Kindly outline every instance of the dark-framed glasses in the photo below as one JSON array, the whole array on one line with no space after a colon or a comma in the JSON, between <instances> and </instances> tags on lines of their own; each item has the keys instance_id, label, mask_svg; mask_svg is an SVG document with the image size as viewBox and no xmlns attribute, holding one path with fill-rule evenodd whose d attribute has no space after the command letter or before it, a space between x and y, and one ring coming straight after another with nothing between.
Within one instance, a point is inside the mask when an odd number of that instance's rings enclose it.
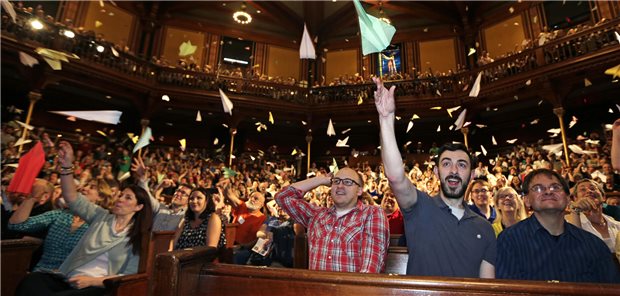
<instances>
[{"instance_id":1,"label":"dark-framed glasses","mask_svg":"<svg viewBox=\"0 0 620 296\"><path fill-rule=\"evenodd\" d=\"M339 178L333 177L335 178L331 178L331 184L334 185L340 185L341 183L345 185L346 186L353 186L354 184L360 186L360 184L353 180L349 178Z\"/></svg>"}]
</instances>

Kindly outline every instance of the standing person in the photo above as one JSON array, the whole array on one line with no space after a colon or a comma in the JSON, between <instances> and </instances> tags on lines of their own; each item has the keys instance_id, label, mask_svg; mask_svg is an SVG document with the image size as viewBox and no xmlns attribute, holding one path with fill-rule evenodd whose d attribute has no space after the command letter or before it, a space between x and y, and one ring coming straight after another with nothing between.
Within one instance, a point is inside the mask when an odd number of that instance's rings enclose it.
<instances>
[{"instance_id":1,"label":"standing person","mask_svg":"<svg viewBox=\"0 0 620 296\"><path fill-rule=\"evenodd\" d=\"M18 287L16 295L50 295L54 293L64 292L68 295L104 295L103 281L108 278L124 274L135 274L138 270L141 246L147 242L142 240L150 231L152 220L152 212L147 191L133 184L125 189L109 211L91 203L82 195L77 192L73 176L73 169L72 165L74 158L72 146L67 142L63 141L59 143L58 157L62 168L61 173L61 186L63 190L63 196L72 212L78 215L90 226L78 244L68 256L59 268L58 273L53 274L34 272L30 274L22 281Z\"/></svg>"},{"instance_id":2,"label":"standing person","mask_svg":"<svg viewBox=\"0 0 620 296\"><path fill-rule=\"evenodd\" d=\"M196 188L191 191L189 199L189 208L181 225L176 231L174 243L175 249L180 249L189 248L197 246L209 246L218 248L222 248L226 245L225 226L224 218L215 212L215 206L210 194L205 188Z\"/></svg>"},{"instance_id":3,"label":"standing person","mask_svg":"<svg viewBox=\"0 0 620 296\"><path fill-rule=\"evenodd\" d=\"M498 237L497 277L507 279L534 280L578 282L591 282L616 283L620 282L620 273L614 262L609 249L600 238L565 221L564 212L569 202L569 188L567 183L557 172L546 169L538 169L527 175L523 183L523 191L525 195L525 204L533 209L533 215L517 224L504 230Z\"/></svg>"},{"instance_id":4,"label":"standing person","mask_svg":"<svg viewBox=\"0 0 620 296\"><path fill-rule=\"evenodd\" d=\"M470 209L463 201L464 194L468 184L473 175L472 165L473 161L465 146L461 144L444 144L438 151L434 173L440 181L440 193L432 198L426 193L419 191L404 173L402 158L397 145L394 128L395 112L394 85L388 92L380 79L373 79L378 88L374 95L376 107L379 114L382 159L389 184L395 195L405 220L405 233L408 241L409 257L407 269L407 275L470 277L493 278L495 273L494 267L496 254L496 243L495 236L490 224Z\"/></svg>"},{"instance_id":5,"label":"standing person","mask_svg":"<svg viewBox=\"0 0 620 296\"><path fill-rule=\"evenodd\" d=\"M385 215L380 207L364 205L361 200L363 179L357 172L350 168L341 168L332 179L330 175L322 175L297 182L284 188L276 194L275 200L282 209L292 217L294 221L304 226L308 231L309 257L309 269L314 270L373 273L378 273L383 270L389 244L389 226ZM305 193L321 185L327 186L331 184L331 196L333 200L333 206L327 208L311 205L303 199Z\"/></svg>"}]
</instances>

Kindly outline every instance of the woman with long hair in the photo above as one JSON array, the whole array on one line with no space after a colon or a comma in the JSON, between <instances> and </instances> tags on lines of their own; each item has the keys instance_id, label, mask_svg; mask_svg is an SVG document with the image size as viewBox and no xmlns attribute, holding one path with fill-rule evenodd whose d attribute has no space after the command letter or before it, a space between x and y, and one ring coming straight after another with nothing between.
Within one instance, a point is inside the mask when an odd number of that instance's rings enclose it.
<instances>
[{"instance_id":1,"label":"woman with long hair","mask_svg":"<svg viewBox=\"0 0 620 296\"><path fill-rule=\"evenodd\" d=\"M524 204L517 192L511 187L504 187L499 189L498 189L494 196L494 199L497 211L496 218L492 224L496 237L505 229L527 218Z\"/></svg>"},{"instance_id":2,"label":"woman with long hair","mask_svg":"<svg viewBox=\"0 0 620 296\"><path fill-rule=\"evenodd\" d=\"M177 230L174 243L174 249L180 249L189 248L197 246L210 246L220 248L226 246L225 225L225 218L216 213L215 204L209 191L203 188L194 188L190 194L188 204L189 208L181 225Z\"/></svg>"},{"instance_id":3,"label":"woman with long hair","mask_svg":"<svg viewBox=\"0 0 620 296\"><path fill-rule=\"evenodd\" d=\"M123 274L135 274L138 270L141 246L147 242L142 239L148 237L152 223L152 211L148 194L145 190L135 185L124 188L121 195L115 202L111 209L107 210L88 201L84 196L77 191L73 176L73 169L72 165L74 158L73 150L69 142L63 141L59 143L58 157L62 169L60 173L63 196L71 211L79 216L90 225L88 229L78 244L68 256L59 268L58 272L51 273L33 272L20 283L16 295L51 295L62 292L66 295L104 295L103 281L108 278Z\"/></svg>"}]
</instances>

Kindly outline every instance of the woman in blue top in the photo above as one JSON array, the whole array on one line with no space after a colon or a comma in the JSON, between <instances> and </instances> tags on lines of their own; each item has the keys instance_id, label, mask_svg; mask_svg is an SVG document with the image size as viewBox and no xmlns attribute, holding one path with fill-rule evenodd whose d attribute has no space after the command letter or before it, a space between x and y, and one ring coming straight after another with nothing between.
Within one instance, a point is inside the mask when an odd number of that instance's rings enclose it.
<instances>
[{"instance_id":1,"label":"woman in blue top","mask_svg":"<svg viewBox=\"0 0 620 296\"><path fill-rule=\"evenodd\" d=\"M180 249L189 248L197 246L210 246L220 248L226 246L225 225L225 218L215 212L215 205L211 195L205 188L196 188L191 191L188 204L189 208L181 225L178 229L175 238L175 249Z\"/></svg>"},{"instance_id":2,"label":"woman in blue top","mask_svg":"<svg viewBox=\"0 0 620 296\"><path fill-rule=\"evenodd\" d=\"M109 211L93 204L77 192L74 181L72 165L74 159L73 150L68 142L62 141L59 145L58 155L61 166L61 186L63 190L63 196L72 212L84 219L90 226L78 244L68 256L56 273L46 273L34 272L27 276L20 284L15 295L54 295L62 293L62 295L104 295L103 280L114 276L137 273L138 269L141 245L147 242L142 242L142 237L148 237L152 223L152 211L147 191L135 185L125 188L120 196Z\"/></svg>"}]
</instances>

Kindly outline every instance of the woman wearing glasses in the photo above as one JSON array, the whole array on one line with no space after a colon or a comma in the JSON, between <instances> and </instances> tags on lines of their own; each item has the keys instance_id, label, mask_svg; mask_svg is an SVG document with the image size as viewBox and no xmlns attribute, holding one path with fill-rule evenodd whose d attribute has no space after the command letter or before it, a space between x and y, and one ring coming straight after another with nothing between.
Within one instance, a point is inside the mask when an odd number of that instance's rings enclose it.
<instances>
[{"instance_id":1,"label":"woman wearing glasses","mask_svg":"<svg viewBox=\"0 0 620 296\"><path fill-rule=\"evenodd\" d=\"M490 184L486 180L482 179L476 179L471 182L466 192L465 197L474 204L469 205L470 209L491 223L496 219L496 212L495 208L491 205L491 199L492 193Z\"/></svg>"},{"instance_id":2,"label":"woman wearing glasses","mask_svg":"<svg viewBox=\"0 0 620 296\"><path fill-rule=\"evenodd\" d=\"M511 187L504 187L499 189L494 196L494 199L497 211L497 216L495 220L492 224L496 237L505 229L513 225L526 218L527 216L523 202L517 192Z\"/></svg>"},{"instance_id":3,"label":"woman wearing glasses","mask_svg":"<svg viewBox=\"0 0 620 296\"><path fill-rule=\"evenodd\" d=\"M363 179L356 171L350 168L342 168L333 177L329 174L320 174L316 177L297 182L284 188L276 194L275 199L279 206L297 222L308 229L309 257L309 269L314 270L353 272L380 273L383 269L389 243L389 228L386 216L380 207L364 205L359 198L362 194ZM326 208L316 206L307 202L303 198L305 193L317 187L331 185L331 197L333 201L333 206Z\"/></svg>"}]
</instances>

